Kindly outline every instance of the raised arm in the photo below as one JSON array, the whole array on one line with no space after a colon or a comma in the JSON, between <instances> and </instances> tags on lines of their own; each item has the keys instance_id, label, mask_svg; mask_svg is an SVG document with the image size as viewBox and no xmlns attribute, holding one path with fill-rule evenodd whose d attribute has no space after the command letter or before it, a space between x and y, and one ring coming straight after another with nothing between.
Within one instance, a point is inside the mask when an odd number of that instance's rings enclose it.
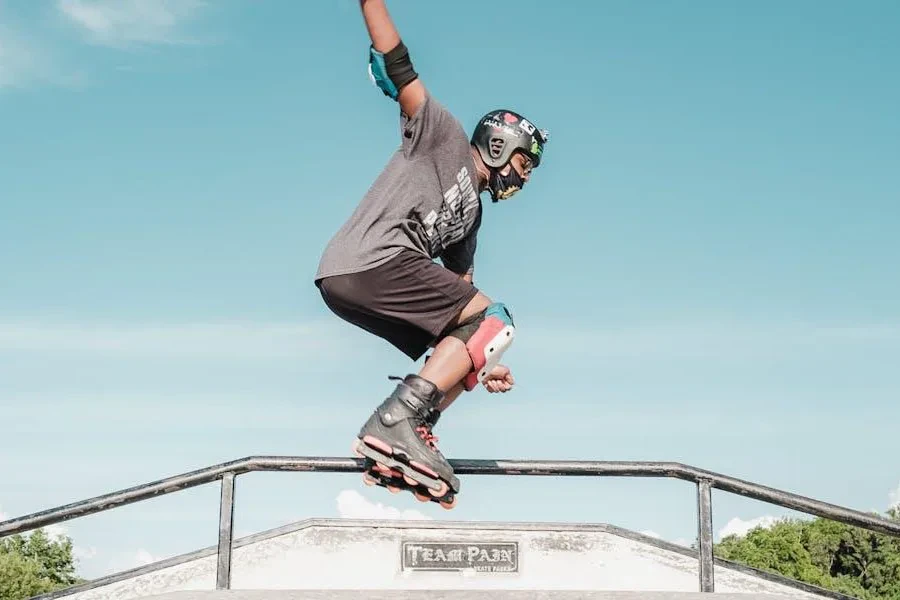
<instances>
[{"instance_id":1,"label":"raised arm","mask_svg":"<svg viewBox=\"0 0 900 600\"><path fill-rule=\"evenodd\" d=\"M410 118L414 115L425 100L426 90L413 67L407 51L390 17L384 0L360 0L360 5L372 45L370 53L370 67L376 82L386 95L398 101L402 111Z\"/></svg>"}]
</instances>

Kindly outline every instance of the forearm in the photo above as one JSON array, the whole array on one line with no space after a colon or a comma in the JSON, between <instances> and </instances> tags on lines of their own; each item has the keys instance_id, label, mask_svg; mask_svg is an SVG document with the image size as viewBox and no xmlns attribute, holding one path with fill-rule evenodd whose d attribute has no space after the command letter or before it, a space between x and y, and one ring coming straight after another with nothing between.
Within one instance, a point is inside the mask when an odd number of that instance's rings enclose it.
<instances>
[{"instance_id":1,"label":"forearm","mask_svg":"<svg viewBox=\"0 0 900 600\"><path fill-rule=\"evenodd\" d=\"M425 88L414 69L405 45L401 43L401 38L390 17L384 0L360 0L360 5L372 45L373 52L378 53L378 59L381 63L378 76L379 86L385 93L398 102L404 114L412 118L425 100L426 94Z\"/></svg>"},{"instance_id":2,"label":"forearm","mask_svg":"<svg viewBox=\"0 0 900 600\"><path fill-rule=\"evenodd\" d=\"M396 47L400 40L400 36L391 19L384 0L360 0L360 5L372 45L377 51L385 53Z\"/></svg>"}]
</instances>

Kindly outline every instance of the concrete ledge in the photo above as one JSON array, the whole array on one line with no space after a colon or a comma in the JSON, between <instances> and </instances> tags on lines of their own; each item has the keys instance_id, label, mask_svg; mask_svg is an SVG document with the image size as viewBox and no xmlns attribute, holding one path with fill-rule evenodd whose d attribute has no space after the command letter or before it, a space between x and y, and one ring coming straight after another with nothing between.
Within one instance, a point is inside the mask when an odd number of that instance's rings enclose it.
<instances>
[{"instance_id":1,"label":"concrete ledge","mask_svg":"<svg viewBox=\"0 0 900 600\"><path fill-rule=\"evenodd\" d=\"M194 600L205 594L217 594L205 600L265 600L380 599L479 600L483 598L565 600L710 599L708 594L699 595L697 551L606 524L457 522L441 521L387 521L308 519L234 541L231 591L216 591L216 546L35 598L30 600L140 600L160 596L174 600ZM420 563L406 565L404 544L489 543L517 543L514 571L433 570ZM800 600L848 600L852 598L716 559L716 589L720 598L750 600L769 598Z\"/></svg>"},{"instance_id":2,"label":"concrete ledge","mask_svg":"<svg viewBox=\"0 0 900 600\"><path fill-rule=\"evenodd\" d=\"M512 591L490 590L222 590L218 591L191 591L175 592L147 597L142 600L363 600L558 600L788 600L788 596L762 594L724 593L707 594L696 592L667 592L585 591L552 591L530 590Z\"/></svg>"}]
</instances>

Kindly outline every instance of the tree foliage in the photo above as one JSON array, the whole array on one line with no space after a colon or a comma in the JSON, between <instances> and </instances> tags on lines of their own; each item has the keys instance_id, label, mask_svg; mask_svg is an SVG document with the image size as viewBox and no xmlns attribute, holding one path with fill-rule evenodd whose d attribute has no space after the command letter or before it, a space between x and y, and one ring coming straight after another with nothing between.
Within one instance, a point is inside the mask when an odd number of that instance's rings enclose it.
<instances>
[{"instance_id":1,"label":"tree foliage","mask_svg":"<svg viewBox=\"0 0 900 600\"><path fill-rule=\"evenodd\" d=\"M18 535L0 539L0 600L18 600L68 587L82 581L76 576L71 540L67 537L52 539L42 530L37 530L27 536Z\"/></svg>"},{"instance_id":2,"label":"tree foliage","mask_svg":"<svg viewBox=\"0 0 900 600\"><path fill-rule=\"evenodd\" d=\"M814 520L785 519L768 528L759 527L740 537L734 535L725 537L715 548L716 556L865 600L900 600L900 538L880 534L824 519L818 518ZM889 518L900 522L900 509L894 508L886 513Z\"/></svg>"}]
</instances>

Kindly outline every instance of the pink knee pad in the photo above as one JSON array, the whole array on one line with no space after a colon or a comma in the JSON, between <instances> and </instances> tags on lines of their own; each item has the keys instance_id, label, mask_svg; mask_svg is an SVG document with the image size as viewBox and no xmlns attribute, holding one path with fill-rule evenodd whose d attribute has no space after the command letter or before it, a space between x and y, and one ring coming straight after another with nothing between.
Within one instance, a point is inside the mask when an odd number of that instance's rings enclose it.
<instances>
[{"instance_id":1,"label":"pink knee pad","mask_svg":"<svg viewBox=\"0 0 900 600\"><path fill-rule=\"evenodd\" d=\"M470 391L483 381L493 368L498 365L503 353L509 348L515 336L515 328L511 314L503 303L493 303L486 310L483 318L478 327L466 343L466 347L473 364L473 370L465 377L464 386L466 390Z\"/></svg>"}]
</instances>

